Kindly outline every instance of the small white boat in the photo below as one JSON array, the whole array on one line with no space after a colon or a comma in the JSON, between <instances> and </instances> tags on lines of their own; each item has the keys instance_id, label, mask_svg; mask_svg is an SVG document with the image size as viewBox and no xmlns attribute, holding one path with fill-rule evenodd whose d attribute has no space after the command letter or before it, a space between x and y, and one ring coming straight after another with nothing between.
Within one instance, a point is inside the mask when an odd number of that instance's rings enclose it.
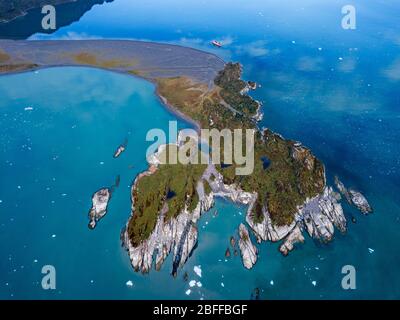
<instances>
[{"instance_id":1,"label":"small white boat","mask_svg":"<svg viewBox=\"0 0 400 320\"><path fill-rule=\"evenodd\" d=\"M214 40L210 43L214 46L220 48L222 47L222 43L218 41Z\"/></svg>"},{"instance_id":2,"label":"small white boat","mask_svg":"<svg viewBox=\"0 0 400 320\"><path fill-rule=\"evenodd\" d=\"M124 145L120 145L114 154L114 158L118 158L125 150L126 149Z\"/></svg>"}]
</instances>

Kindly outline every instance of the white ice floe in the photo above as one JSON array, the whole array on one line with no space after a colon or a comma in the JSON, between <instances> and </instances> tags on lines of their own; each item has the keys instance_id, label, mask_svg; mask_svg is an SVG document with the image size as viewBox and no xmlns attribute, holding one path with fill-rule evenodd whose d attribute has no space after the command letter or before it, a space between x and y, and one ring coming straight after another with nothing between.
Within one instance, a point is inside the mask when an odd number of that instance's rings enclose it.
<instances>
[{"instance_id":1,"label":"white ice floe","mask_svg":"<svg viewBox=\"0 0 400 320\"><path fill-rule=\"evenodd\" d=\"M0 200L0 204L4 201Z\"/></svg>"},{"instance_id":2,"label":"white ice floe","mask_svg":"<svg viewBox=\"0 0 400 320\"><path fill-rule=\"evenodd\" d=\"M126 286L129 287L133 287L133 282L130 280L129 279L126 283Z\"/></svg>"},{"instance_id":3,"label":"white ice floe","mask_svg":"<svg viewBox=\"0 0 400 320\"><path fill-rule=\"evenodd\" d=\"M225 286L223 282L221 282L221 286L224 287L225 287Z\"/></svg>"},{"instance_id":4,"label":"white ice floe","mask_svg":"<svg viewBox=\"0 0 400 320\"><path fill-rule=\"evenodd\" d=\"M52 236L52 238L56 238L56 234L52 234L51 238Z\"/></svg>"},{"instance_id":5,"label":"white ice floe","mask_svg":"<svg viewBox=\"0 0 400 320\"><path fill-rule=\"evenodd\" d=\"M191 287L194 287L196 285L196 281L195 280L191 280L189 283L190 288Z\"/></svg>"},{"instance_id":6,"label":"white ice floe","mask_svg":"<svg viewBox=\"0 0 400 320\"><path fill-rule=\"evenodd\" d=\"M198 282L196 283L197 287L202 287L202 283L200 282Z\"/></svg>"},{"instance_id":7,"label":"white ice floe","mask_svg":"<svg viewBox=\"0 0 400 320\"><path fill-rule=\"evenodd\" d=\"M194 269L194 272L198 275L196 276L202 277L202 272L201 267L199 264L198 266L194 266L193 271Z\"/></svg>"},{"instance_id":8,"label":"white ice floe","mask_svg":"<svg viewBox=\"0 0 400 320\"><path fill-rule=\"evenodd\" d=\"M185 293L186 295L190 295L191 291L189 288Z\"/></svg>"},{"instance_id":9,"label":"white ice floe","mask_svg":"<svg viewBox=\"0 0 400 320\"><path fill-rule=\"evenodd\" d=\"M371 248L368 248L369 253L374 253L375 250Z\"/></svg>"},{"instance_id":10,"label":"white ice floe","mask_svg":"<svg viewBox=\"0 0 400 320\"><path fill-rule=\"evenodd\" d=\"M316 281L312 281L312 285L315 286L317 285L317 282Z\"/></svg>"},{"instance_id":11,"label":"white ice floe","mask_svg":"<svg viewBox=\"0 0 400 320\"><path fill-rule=\"evenodd\" d=\"M271 287L272 286L274 285L274 281L272 279L270 282Z\"/></svg>"},{"instance_id":12,"label":"white ice floe","mask_svg":"<svg viewBox=\"0 0 400 320\"><path fill-rule=\"evenodd\" d=\"M24 108L24 111L32 111L33 109L33 107L29 106L31 107L28 107Z\"/></svg>"}]
</instances>

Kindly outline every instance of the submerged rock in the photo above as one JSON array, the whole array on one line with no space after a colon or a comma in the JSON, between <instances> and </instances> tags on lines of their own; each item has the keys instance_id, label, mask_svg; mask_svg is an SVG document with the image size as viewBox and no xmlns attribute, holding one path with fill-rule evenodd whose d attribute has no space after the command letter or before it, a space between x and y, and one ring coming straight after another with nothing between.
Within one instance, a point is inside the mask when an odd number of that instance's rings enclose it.
<instances>
[{"instance_id":1,"label":"submerged rock","mask_svg":"<svg viewBox=\"0 0 400 320\"><path fill-rule=\"evenodd\" d=\"M108 204L111 197L111 191L107 188L103 188L93 194L92 199L92 207L90 211L89 212L89 220L90 218L89 226L90 230L95 228L98 221L106 215L107 211Z\"/></svg>"},{"instance_id":2,"label":"submerged rock","mask_svg":"<svg viewBox=\"0 0 400 320\"><path fill-rule=\"evenodd\" d=\"M258 257L258 251L256 247L251 241L250 236L248 230L244 224L240 224L239 229L239 240L238 242L241 253L243 264L247 269L251 269L257 261Z\"/></svg>"},{"instance_id":3,"label":"submerged rock","mask_svg":"<svg viewBox=\"0 0 400 320\"><path fill-rule=\"evenodd\" d=\"M250 300L260 300L260 290L259 288L255 288L253 291L253 293L251 295Z\"/></svg>"},{"instance_id":4,"label":"submerged rock","mask_svg":"<svg viewBox=\"0 0 400 320\"><path fill-rule=\"evenodd\" d=\"M232 247L233 249L235 247L236 243L235 237L233 236L231 236L230 240L230 244Z\"/></svg>"}]
</instances>

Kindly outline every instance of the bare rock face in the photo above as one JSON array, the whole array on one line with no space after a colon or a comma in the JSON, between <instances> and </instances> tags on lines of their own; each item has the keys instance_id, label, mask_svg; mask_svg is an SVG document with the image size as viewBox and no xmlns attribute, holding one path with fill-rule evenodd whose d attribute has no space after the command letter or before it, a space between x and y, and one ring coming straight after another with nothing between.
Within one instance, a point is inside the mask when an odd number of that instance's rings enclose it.
<instances>
[{"instance_id":1,"label":"bare rock face","mask_svg":"<svg viewBox=\"0 0 400 320\"><path fill-rule=\"evenodd\" d=\"M249 207L246 220L259 240L259 242L264 241L269 241L276 242L285 239L279 249L283 255L287 255L290 251L294 249L294 244L304 242L303 229L313 238L325 242L331 241L333 237L335 227L345 233L347 223L343 213L343 210L334 193L331 187L325 187L323 193L311 199L309 199L299 208L294 220L290 225L278 226L273 224L269 214L265 207L261 210L264 216L263 222L259 223L254 222L251 213L252 207Z\"/></svg>"},{"instance_id":2,"label":"bare rock face","mask_svg":"<svg viewBox=\"0 0 400 320\"><path fill-rule=\"evenodd\" d=\"M327 242L332 240L334 232L334 225L342 232L346 232L346 220L344 216L342 207L337 201L334 195L331 187L326 187L323 193L305 203L303 207L299 211L298 215L303 221L306 230L310 236L323 242Z\"/></svg>"},{"instance_id":3,"label":"bare rock face","mask_svg":"<svg viewBox=\"0 0 400 320\"><path fill-rule=\"evenodd\" d=\"M372 208L368 202L364 195L359 192L352 189L349 189L349 193L351 198L352 203L365 215L372 213L373 209Z\"/></svg>"},{"instance_id":4,"label":"bare rock face","mask_svg":"<svg viewBox=\"0 0 400 320\"><path fill-rule=\"evenodd\" d=\"M106 188L103 188L93 194L92 199L92 207L89 213L89 220L90 218L89 226L90 230L95 228L98 221L106 215L107 211L108 204L111 197L111 193L110 189Z\"/></svg>"},{"instance_id":5,"label":"bare rock face","mask_svg":"<svg viewBox=\"0 0 400 320\"><path fill-rule=\"evenodd\" d=\"M184 265L194 249L197 243L198 237L198 231L196 225L197 220L199 219L203 210L209 210L209 206L213 205L212 194L207 196L203 195L195 209L191 212L185 208L176 218L172 218L167 221L165 219L165 215L168 211L168 206L165 204L158 217L155 228L149 238L136 247L131 244L127 231L124 234L124 242L129 254L132 265L135 270L144 273L148 273L152 268L155 259L155 269L159 270L167 257L171 252L173 255L172 273L175 277L178 269Z\"/></svg>"},{"instance_id":6,"label":"bare rock face","mask_svg":"<svg viewBox=\"0 0 400 320\"><path fill-rule=\"evenodd\" d=\"M304 236L303 236L301 228L297 224L294 229L291 232L285 239L283 243L281 245L279 249L282 254L286 256L289 252L293 250L296 243L303 243L304 241Z\"/></svg>"},{"instance_id":7,"label":"bare rock face","mask_svg":"<svg viewBox=\"0 0 400 320\"><path fill-rule=\"evenodd\" d=\"M363 194L360 193L360 192L353 189L347 189L337 176L335 176L335 184L340 193L345 197L348 203L355 206L362 214L366 215L373 212L372 208Z\"/></svg>"},{"instance_id":8,"label":"bare rock face","mask_svg":"<svg viewBox=\"0 0 400 320\"><path fill-rule=\"evenodd\" d=\"M258 251L256 247L251 241L250 236L248 230L244 224L240 224L239 229L239 240L238 242L241 253L243 264L245 268L250 269L254 266L257 261L258 257Z\"/></svg>"},{"instance_id":9,"label":"bare rock face","mask_svg":"<svg viewBox=\"0 0 400 320\"><path fill-rule=\"evenodd\" d=\"M231 236L230 239L230 244L233 249L236 245L236 240L234 236Z\"/></svg>"}]
</instances>

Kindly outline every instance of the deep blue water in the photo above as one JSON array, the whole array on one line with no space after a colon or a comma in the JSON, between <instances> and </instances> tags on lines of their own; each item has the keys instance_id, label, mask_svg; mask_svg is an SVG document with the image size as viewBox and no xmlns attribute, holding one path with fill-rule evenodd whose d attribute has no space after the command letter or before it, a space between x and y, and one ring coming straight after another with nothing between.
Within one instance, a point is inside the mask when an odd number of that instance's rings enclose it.
<instances>
[{"instance_id":1,"label":"deep blue water","mask_svg":"<svg viewBox=\"0 0 400 320\"><path fill-rule=\"evenodd\" d=\"M280 255L276 244L264 243L260 247L260 259L252 271L243 269L239 256L225 262L224 255L230 237L244 217L245 210L223 201L217 203L218 217L208 214L200 221L199 245L185 268L191 278L203 283L187 296L188 284L169 275L171 263L167 261L162 271L143 276L133 272L126 254L119 246L119 231L129 215L129 185L136 174L144 169L145 131L154 127L167 128L168 120L175 119L154 98L152 85L133 78L91 69L54 69L0 78L0 124L2 128L0 139L0 242L8 244L1 247L0 298L249 298L254 288L260 287L264 299L294 298L374 298L387 299L400 298L399 252L400 200L399 167L400 109L400 4L395 1L352 1L357 10L357 30L341 30L341 8L348 1L201 1L155 0L139 3L126 0L117 1L94 7L77 22L58 30L51 38L123 38L142 39L186 45L216 53L225 59L239 61L244 65L244 77L263 85L253 95L264 103L265 118L262 123L289 138L303 142L326 164L329 182L336 173L346 184L362 191L375 209L374 215L365 217L344 203L346 217L356 216L357 224L350 223L347 235L337 234L333 243L322 245L306 237L306 243L285 258ZM120 173L121 184L112 200L109 213L92 232L87 229L87 212L90 206L90 195L103 185L111 185ZM40 286L42 264L54 264L57 269L57 292L44 292ZM357 272L357 290L347 292L341 288L341 267L348 264L355 265ZM129 139L128 149L120 159L112 160L112 153L125 138ZM208 44L211 39L222 40L225 48L215 49ZM201 265L204 274L200 280L193 271L195 265ZM131 289L124 285L129 279L135 284ZM23 111L25 106L34 106L34 111ZM50 37L36 34L31 39Z\"/></svg>"}]
</instances>

